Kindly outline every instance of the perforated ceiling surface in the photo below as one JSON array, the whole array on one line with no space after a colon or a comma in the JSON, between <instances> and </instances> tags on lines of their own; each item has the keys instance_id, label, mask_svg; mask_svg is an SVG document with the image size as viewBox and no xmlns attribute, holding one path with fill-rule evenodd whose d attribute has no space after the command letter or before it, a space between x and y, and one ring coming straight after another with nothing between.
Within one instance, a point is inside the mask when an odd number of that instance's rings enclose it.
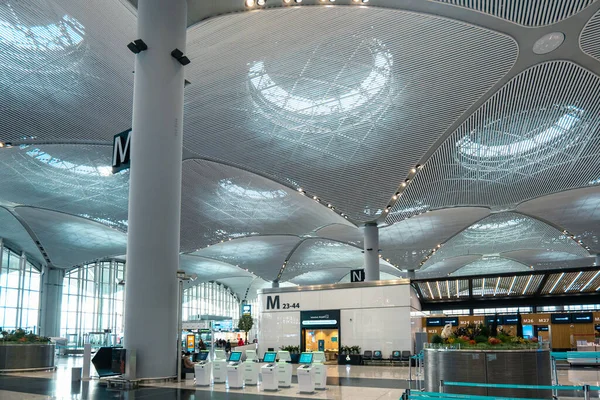
<instances>
[{"instance_id":1,"label":"perforated ceiling surface","mask_svg":"<svg viewBox=\"0 0 600 400\"><path fill-rule=\"evenodd\" d=\"M271 280L275 279L284 261L301 239L295 236L259 236L232 240L202 249L192 254L217 260L238 266L243 269L247 269L257 275L265 278Z\"/></svg>"},{"instance_id":2,"label":"perforated ceiling surface","mask_svg":"<svg viewBox=\"0 0 600 400\"><path fill-rule=\"evenodd\" d=\"M562 192L539 198L524 203L518 206L518 211L533 215L544 220L550 221L565 229L577 239L582 241L584 245L589 246L592 252L596 253L600 252L600 187L595 186L586 188Z\"/></svg>"},{"instance_id":3,"label":"perforated ceiling surface","mask_svg":"<svg viewBox=\"0 0 600 400\"><path fill-rule=\"evenodd\" d=\"M487 274L510 272L524 272L529 270L529 267L519 262L501 257L483 257L481 259L468 264L462 267L449 275L454 276L460 276L481 275L483 270Z\"/></svg>"},{"instance_id":4,"label":"perforated ceiling surface","mask_svg":"<svg viewBox=\"0 0 600 400\"><path fill-rule=\"evenodd\" d=\"M334 224L326 226L320 229L316 232L319 237L345 242L359 247L363 247L363 234L359 228L355 226L342 225L338 224Z\"/></svg>"},{"instance_id":5,"label":"perforated ceiling surface","mask_svg":"<svg viewBox=\"0 0 600 400\"><path fill-rule=\"evenodd\" d=\"M113 175L111 171L111 146L73 145L33 145L8 148L0 148L0 181L2 185L0 192L0 202L45 208L83 216L125 231L127 226L129 175L127 171Z\"/></svg>"},{"instance_id":6,"label":"perforated ceiling surface","mask_svg":"<svg viewBox=\"0 0 600 400\"><path fill-rule=\"evenodd\" d=\"M186 91L185 147L197 154L260 170L296 187L301 187L359 220L371 220L380 212L409 168L416 164L444 130L511 68L517 54L516 43L509 37L477 27L442 18L402 11L351 7L297 7L228 15L211 19L188 30L188 55L192 61L186 72L193 83ZM361 194L360 198L348 195L349 189Z\"/></svg>"},{"instance_id":7,"label":"perforated ceiling surface","mask_svg":"<svg viewBox=\"0 0 600 400\"><path fill-rule=\"evenodd\" d=\"M484 13L522 25L531 27L542 26L552 24L573 16L597 0L433 0L440 2L467 8Z\"/></svg>"},{"instance_id":8,"label":"perforated ceiling surface","mask_svg":"<svg viewBox=\"0 0 600 400\"><path fill-rule=\"evenodd\" d=\"M466 255L450 258L446 258L431 264L425 269L421 269L416 272L417 279L418 278L426 279L424 278L442 277L448 275L461 267L481 258L481 255Z\"/></svg>"},{"instance_id":9,"label":"perforated ceiling surface","mask_svg":"<svg viewBox=\"0 0 600 400\"><path fill-rule=\"evenodd\" d=\"M0 86L0 126L9 127L1 132L0 140L8 142L31 138L42 140L67 140L72 142L89 140L110 141L113 135L130 127L133 91L133 59L125 44L136 36L136 18L118 1L43 0L34 2L14 1L0 3Z\"/></svg>"},{"instance_id":10,"label":"perforated ceiling surface","mask_svg":"<svg viewBox=\"0 0 600 400\"><path fill-rule=\"evenodd\" d=\"M0 207L0 239L2 237L3 245L17 252L24 251L29 258L39 264L43 264L44 260L40 252L29 234L21 224L7 209Z\"/></svg>"},{"instance_id":11,"label":"perforated ceiling surface","mask_svg":"<svg viewBox=\"0 0 600 400\"><path fill-rule=\"evenodd\" d=\"M248 278L253 279L253 275L250 273L233 265L219 261L193 255L184 255L186 254L180 256L180 269L184 270L189 275L196 275L199 281L218 280L226 278Z\"/></svg>"},{"instance_id":12,"label":"perforated ceiling surface","mask_svg":"<svg viewBox=\"0 0 600 400\"><path fill-rule=\"evenodd\" d=\"M530 217L520 214L509 212L492 215L472 225L446 243L426 261L422 268L426 270L440 261L466 255L496 256L505 253L520 250L549 250L566 252L581 258L589 256L588 252L569 237L549 225ZM486 269L482 269L479 273L485 273Z\"/></svg>"},{"instance_id":13,"label":"perforated ceiling surface","mask_svg":"<svg viewBox=\"0 0 600 400\"><path fill-rule=\"evenodd\" d=\"M231 239L261 234L290 234L299 235L308 233L322 226L333 223L350 225L346 220L325 206L321 206L312 200L292 189L255 174L214 162L198 160L185 160L183 165L182 219L181 230L181 251L193 251L202 247Z\"/></svg>"},{"instance_id":14,"label":"perforated ceiling surface","mask_svg":"<svg viewBox=\"0 0 600 400\"><path fill-rule=\"evenodd\" d=\"M127 241L126 234L110 228L102 224L82 218L63 213L29 207L17 207L16 212L33 230L47 252L53 265L66 268L82 264L97 259L125 254Z\"/></svg>"},{"instance_id":15,"label":"perforated ceiling surface","mask_svg":"<svg viewBox=\"0 0 600 400\"><path fill-rule=\"evenodd\" d=\"M508 83L470 117L441 145L419 173L390 213L387 222L392 223L426 210L457 205L486 205L501 209L512 208L522 201L550 193L583 186L600 176L600 129L600 103L597 94L600 89L600 78L571 62L555 61L541 64L526 70Z\"/></svg>"},{"instance_id":16,"label":"perforated ceiling surface","mask_svg":"<svg viewBox=\"0 0 600 400\"><path fill-rule=\"evenodd\" d=\"M595 59L600 61L600 10L594 14L594 15L588 22L582 31L579 40L581 49L587 54Z\"/></svg>"},{"instance_id":17,"label":"perforated ceiling surface","mask_svg":"<svg viewBox=\"0 0 600 400\"><path fill-rule=\"evenodd\" d=\"M385 258L389 258L392 263L402 269L413 269L418 268L419 262L439 244L446 242L449 238L472 224L489 215L489 209L484 208L462 207L434 211L415 216L384 228L380 229L380 247Z\"/></svg>"}]
</instances>

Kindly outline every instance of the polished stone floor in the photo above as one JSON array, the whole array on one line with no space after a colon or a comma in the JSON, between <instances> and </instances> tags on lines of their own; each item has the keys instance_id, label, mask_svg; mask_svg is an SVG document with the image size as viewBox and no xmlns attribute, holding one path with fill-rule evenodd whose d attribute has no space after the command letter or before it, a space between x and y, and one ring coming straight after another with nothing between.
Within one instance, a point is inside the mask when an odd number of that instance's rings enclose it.
<instances>
[{"instance_id":1,"label":"polished stone floor","mask_svg":"<svg viewBox=\"0 0 600 400\"><path fill-rule=\"evenodd\" d=\"M386 399L399 399L409 385L409 367L369 366L328 366L327 390L307 395L298 393L297 379L294 375L292 387L274 392L264 392L260 386L249 386L243 389L230 389L224 384L203 388L193 386L193 381L174 383L147 385L134 391L117 391L109 390L96 379L71 385L71 368L82 364L82 357L67 357L58 359L57 371L0 375L0 400L67 399L71 400L88 399L94 400L115 399L141 399L148 400L171 399L175 400L220 399L234 400L310 398L321 399L367 400ZM581 369L562 369L558 371L561 385L588 385L600 386L600 369ZM592 393L592 398L599 399L600 393Z\"/></svg>"}]
</instances>

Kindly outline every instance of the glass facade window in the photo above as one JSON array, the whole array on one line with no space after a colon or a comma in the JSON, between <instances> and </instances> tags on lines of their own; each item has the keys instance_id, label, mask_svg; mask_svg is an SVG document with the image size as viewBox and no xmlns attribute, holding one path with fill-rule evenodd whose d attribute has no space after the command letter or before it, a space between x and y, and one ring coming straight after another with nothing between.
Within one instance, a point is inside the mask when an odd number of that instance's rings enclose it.
<instances>
[{"instance_id":1,"label":"glass facade window","mask_svg":"<svg viewBox=\"0 0 600 400\"><path fill-rule=\"evenodd\" d=\"M25 257L15 253L0 244L0 327L2 330L11 331L19 328L37 333L38 329L39 302L40 298L40 273Z\"/></svg>"},{"instance_id":2,"label":"glass facade window","mask_svg":"<svg viewBox=\"0 0 600 400\"><path fill-rule=\"evenodd\" d=\"M204 317L209 316L228 317L233 319L235 325L240 316L240 302L236 295L232 293L230 289L223 285L213 282L201 282L201 283L185 289L183 295L183 313L182 315L183 321L189 321L198 320Z\"/></svg>"},{"instance_id":3,"label":"glass facade window","mask_svg":"<svg viewBox=\"0 0 600 400\"><path fill-rule=\"evenodd\" d=\"M503 314L520 313L533 313L533 307L509 307L507 308L497 308L475 309L473 310L473 314L476 315Z\"/></svg>"},{"instance_id":4,"label":"glass facade window","mask_svg":"<svg viewBox=\"0 0 600 400\"><path fill-rule=\"evenodd\" d=\"M95 335L96 339L100 337L101 344L119 344L123 333L124 292L125 263L116 261L104 261L85 265L77 268L67 273L64 278L61 314L61 336L68 338L71 344L83 345L86 335L94 332L99 333L110 329L110 334L108 338L98 334Z\"/></svg>"}]
</instances>

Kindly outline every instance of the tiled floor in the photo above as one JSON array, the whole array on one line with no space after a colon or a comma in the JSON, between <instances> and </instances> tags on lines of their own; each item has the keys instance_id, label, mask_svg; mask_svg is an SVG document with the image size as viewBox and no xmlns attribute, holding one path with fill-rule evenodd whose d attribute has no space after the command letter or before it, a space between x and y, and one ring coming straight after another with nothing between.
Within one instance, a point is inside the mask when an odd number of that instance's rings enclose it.
<instances>
[{"instance_id":1,"label":"tiled floor","mask_svg":"<svg viewBox=\"0 0 600 400\"><path fill-rule=\"evenodd\" d=\"M129 400L134 399L152 400L171 399L175 400L220 399L234 400L243 399L251 400L258 399L265 399L269 400L299 398L358 400L399 399L408 385L409 368L405 367L351 366L328 366L328 382L327 390L309 394L299 394L297 381L294 376L292 387L274 392L264 392L260 386L249 386L243 389L230 389L223 384L205 388L193 386L193 381L185 381L181 383L174 383L147 385L135 391L110 391L96 379L71 385L71 367L81 365L82 357L59 358L57 371L0 375L0 400L8 400L67 399L71 400L88 399L94 400L115 399ZM558 371L561 385L600 385L600 369L565 369ZM593 398L600 399L600 394L593 393Z\"/></svg>"}]
</instances>

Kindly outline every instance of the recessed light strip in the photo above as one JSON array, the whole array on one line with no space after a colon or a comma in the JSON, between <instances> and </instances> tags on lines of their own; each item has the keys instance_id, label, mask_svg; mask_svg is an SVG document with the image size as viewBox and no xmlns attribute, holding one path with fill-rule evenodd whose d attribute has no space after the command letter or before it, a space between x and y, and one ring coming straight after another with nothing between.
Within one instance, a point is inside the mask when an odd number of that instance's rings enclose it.
<instances>
[{"instance_id":1,"label":"recessed light strip","mask_svg":"<svg viewBox=\"0 0 600 400\"><path fill-rule=\"evenodd\" d=\"M581 271L575 278L567 288L566 287L565 293L568 292L575 283L581 276L583 273L583 271Z\"/></svg>"},{"instance_id":2,"label":"recessed light strip","mask_svg":"<svg viewBox=\"0 0 600 400\"><path fill-rule=\"evenodd\" d=\"M586 284L580 291L581 292L585 291L590 284L600 275L600 271L598 271Z\"/></svg>"},{"instance_id":3,"label":"recessed light strip","mask_svg":"<svg viewBox=\"0 0 600 400\"><path fill-rule=\"evenodd\" d=\"M522 295L526 295L524 294L526 293L529 286L532 280L533 276L532 274L531 276L530 276L525 288L524 289L522 293Z\"/></svg>"},{"instance_id":4,"label":"recessed light strip","mask_svg":"<svg viewBox=\"0 0 600 400\"><path fill-rule=\"evenodd\" d=\"M564 277L565 273L563 272L553 286L549 292L550 295L554 290L558 284L562 279Z\"/></svg>"}]
</instances>

